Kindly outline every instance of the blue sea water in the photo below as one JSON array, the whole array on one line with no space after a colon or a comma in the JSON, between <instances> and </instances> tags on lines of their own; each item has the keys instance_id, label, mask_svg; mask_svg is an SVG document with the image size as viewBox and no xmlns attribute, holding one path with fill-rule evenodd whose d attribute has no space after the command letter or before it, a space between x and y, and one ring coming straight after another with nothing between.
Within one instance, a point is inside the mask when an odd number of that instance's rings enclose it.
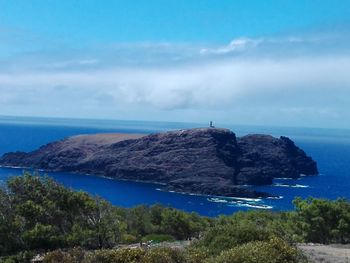
<instances>
[{"instance_id":1,"label":"blue sea water","mask_svg":"<svg viewBox=\"0 0 350 263\"><path fill-rule=\"evenodd\" d=\"M144 183L121 181L87 175L64 173L49 173L49 175L64 185L77 190L82 190L102 197L119 206L130 207L142 204L152 204L159 203L188 211L195 211L202 215L213 216L221 214L230 214L238 210L257 209L288 210L293 208L292 201L296 196L307 197L312 196L333 199L340 197L350 199L350 130L342 130L301 128L262 127L254 126L224 125L239 136L251 133L267 133L276 136L288 136L317 161L320 175L309 177L302 177L296 180L286 179L276 179L273 186L255 187L260 191L265 191L281 197L280 199L263 199L257 200L221 198L182 194L159 191L157 185ZM128 121L88 120L65 119L0 117L0 155L10 151L31 151L46 143L73 135L80 134L90 134L102 132L145 133L150 133L183 128L202 127L206 124ZM0 168L0 182L4 183L9 177L23 174L23 169Z\"/></svg>"}]
</instances>

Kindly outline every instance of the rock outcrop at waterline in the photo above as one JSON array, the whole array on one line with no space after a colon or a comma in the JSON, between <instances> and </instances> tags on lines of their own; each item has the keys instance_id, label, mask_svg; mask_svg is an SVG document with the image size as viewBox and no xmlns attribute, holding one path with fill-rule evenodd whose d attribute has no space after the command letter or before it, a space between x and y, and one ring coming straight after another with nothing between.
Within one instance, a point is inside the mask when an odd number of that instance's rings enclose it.
<instances>
[{"instance_id":1,"label":"rock outcrop at waterline","mask_svg":"<svg viewBox=\"0 0 350 263\"><path fill-rule=\"evenodd\" d=\"M0 165L35 168L53 171L85 173L104 176L119 179L162 183L164 189L190 193L226 196L247 196L251 197L265 195L240 187L240 185L252 184L254 185L271 184L274 178L282 177L297 178L300 174L313 175L318 173L316 163L309 157L289 139L285 137L277 138L266 135L248 135L237 139L235 134L227 129L206 128L194 129L173 131L148 135L137 135L105 134L72 136L66 139L48 144L35 151L27 153L21 152L7 153L0 160Z\"/></svg>"}]
</instances>

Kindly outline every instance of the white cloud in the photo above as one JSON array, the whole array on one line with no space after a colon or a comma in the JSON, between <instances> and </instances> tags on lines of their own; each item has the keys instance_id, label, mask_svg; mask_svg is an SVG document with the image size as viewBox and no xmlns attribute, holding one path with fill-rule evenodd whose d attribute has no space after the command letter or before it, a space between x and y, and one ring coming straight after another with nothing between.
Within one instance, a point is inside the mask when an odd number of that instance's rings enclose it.
<instances>
[{"instance_id":1,"label":"white cloud","mask_svg":"<svg viewBox=\"0 0 350 263\"><path fill-rule=\"evenodd\" d=\"M70 88L65 91L71 93L72 91L84 93L94 90L117 97L123 96L123 101L128 104L145 103L157 108L166 109L185 107L225 107L237 102L238 98L249 101L248 96L275 94L283 94L287 92L300 92L302 96L309 93L334 91L341 92L347 89L350 85L350 75L348 74L350 66L350 57L311 57L307 58L267 60L263 59L211 61L201 65L187 65L170 68L111 68L86 72L82 71L72 72L53 72L47 71L0 74L0 89L6 89L5 93L11 93L9 87L13 91L35 90L38 95L53 87L61 86Z\"/></svg>"},{"instance_id":2,"label":"white cloud","mask_svg":"<svg viewBox=\"0 0 350 263\"><path fill-rule=\"evenodd\" d=\"M242 38L234 40L227 46L209 47L204 50L199 44L193 46L151 45L113 47L103 51L83 51L77 55L36 56L9 59L0 69L0 114L45 115L80 117L101 117L116 118L185 120L190 121L196 120L205 121L209 116L227 121L258 124L309 125L308 118L317 118L311 124L322 126L331 123L335 125L344 125L342 119L350 120L347 116L350 109L350 54L346 48L334 52L333 42L327 38L289 36L281 38L264 38L254 39Z\"/></svg>"},{"instance_id":3,"label":"white cloud","mask_svg":"<svg viewBox=\"0 0 350 263\"><path fill-rule=\"evenodd\" d=\"M226 46L214 48L204 48L200 50L200 53L204 55L209 54L225 54L233 52L238 52L246 50L248 48L256 47L260 43L264 40L260 39L256 39L242 38L238 38L233 40Z\"/></svg>"}]
</instances>

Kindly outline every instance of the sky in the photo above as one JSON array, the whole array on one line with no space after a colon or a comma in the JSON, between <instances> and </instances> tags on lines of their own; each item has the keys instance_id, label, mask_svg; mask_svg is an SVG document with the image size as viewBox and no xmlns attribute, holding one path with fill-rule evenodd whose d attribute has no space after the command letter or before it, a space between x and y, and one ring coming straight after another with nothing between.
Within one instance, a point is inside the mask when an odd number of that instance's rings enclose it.
<instances>
[{"instance_id":1,"label":"sky","mask_svg":"<svg viewBox=\"0 0 350 263\"><path fill-rule=\"evenodd\" d=\"M0 115L160 121L205 122L212 120L219 123L260 125L338 128L350 128L350 1L346 0L114 0L0 0Z\"/></svg>"}]
</instances>

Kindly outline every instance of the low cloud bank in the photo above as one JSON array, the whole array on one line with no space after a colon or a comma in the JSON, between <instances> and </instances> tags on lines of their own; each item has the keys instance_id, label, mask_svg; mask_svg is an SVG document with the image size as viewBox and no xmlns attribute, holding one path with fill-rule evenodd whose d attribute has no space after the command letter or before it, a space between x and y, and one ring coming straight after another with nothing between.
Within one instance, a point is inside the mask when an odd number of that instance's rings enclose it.
<instances>
[{"instance_id":1,"label":"low cloud bank","mask_svg":"<svg viewBox=\"0 0 350 263\"><path fill-rule=\"evenodd\" d=\"M258 124L266 123L287 125L289 119L292 125L309 126L308 118L313 118L312 125L321 126L342 126L350 109L350 54L344 44L338 49L334 48L339 37L287 37L263 39L252 39L242 38L234 40L226 46L173 45L169 44L155 45L112 46L104 51L86 50L73 55L52 53L46 56L32 54L28 56L7 58L0 68L0 113L5 114L41 115L88 117L128 118L139 119L165 119L171 117L177 120L194 121L205 121L208 116L200 116L204 112L211 117L224 121ZM343 43L349 39L344 37Z\"/></svg>"}]
</instances>

